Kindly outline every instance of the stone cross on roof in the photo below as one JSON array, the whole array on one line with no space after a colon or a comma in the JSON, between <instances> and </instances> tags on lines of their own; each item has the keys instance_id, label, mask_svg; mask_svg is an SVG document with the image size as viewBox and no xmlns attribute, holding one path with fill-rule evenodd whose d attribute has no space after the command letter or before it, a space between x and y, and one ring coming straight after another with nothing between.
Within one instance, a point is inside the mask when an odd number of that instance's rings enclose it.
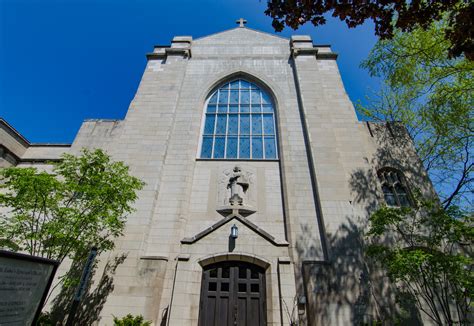
<instances>
[{"instance_id":1,"label":"stone cross on roof","mask_svg":"<svg viewBox=\"0 0 474 326\"><path fill-rule=\"evenodd\" d=\"M248 21L242 18L239 19L235 22L240 25L238 26L240 27L244 27L244 26L247 22Z\"/></svg>"}]
</instances>

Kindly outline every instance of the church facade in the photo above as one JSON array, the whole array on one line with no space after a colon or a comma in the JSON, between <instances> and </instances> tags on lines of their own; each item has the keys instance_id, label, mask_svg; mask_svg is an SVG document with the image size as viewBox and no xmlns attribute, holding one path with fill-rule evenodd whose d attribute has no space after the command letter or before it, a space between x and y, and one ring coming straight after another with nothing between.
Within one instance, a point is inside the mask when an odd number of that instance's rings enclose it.
<instances>
[{"instance_id":1,"label":"church facade","mask_svg":"<svg viewBox=\"0 0 474 326\"><path fill-rule=\"evenodd\" d=\"M383 275L370 272L363 254L364 239L363 234L370 213L381 204L396 206L410 205L413 188L430 195L435 193L405 129L396 123L369 123L359 121L344 88L336 62L337 56L328 45L315 45L309 36L294 36L288 39L246 28L242 20L237 28L201 38L174 37L170 46L157 46L147 56L148 61L138 89L123 120L89 120L84 122L72 144L31 144L4 121L0 120L0 166L37 166L47 168L48 161L57 160L63 152L78 153L82 147L104 149L116 160L125 161L134 175L147 182L136 203L136 210L128 219L124 236L117 240L115 251L101 258L99 267L103 271L107 261L122 254L126 257L113 273L113 288L102 305L98 324L111 325L113 316L142 315L156 325L292 325L340 325L368 323L397 310L390 287Z\"/></svg>"}]
</instances>

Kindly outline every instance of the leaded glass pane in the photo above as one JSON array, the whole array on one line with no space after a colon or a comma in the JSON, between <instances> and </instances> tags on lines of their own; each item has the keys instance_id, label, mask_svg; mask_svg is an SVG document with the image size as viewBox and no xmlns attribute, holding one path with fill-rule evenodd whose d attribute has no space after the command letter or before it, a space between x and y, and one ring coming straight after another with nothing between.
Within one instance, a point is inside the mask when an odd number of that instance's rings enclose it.
<instances>
[{"instance_id":1,"label":"leaded glass pane","mask_svg":"<svg viewBox=\"0 0 474 326\"><path fill-rule=\"evenodd\" d=\"M201 153L201 158L256 159L275 159L278 155L276 145L273 108L271 97L255 85L239 78L223 85L211 95L207 106L203 130L203 135Z\"/></svg>"},{"instance_id":2,"label":"leaded glass pane","mask_svg":"<svg viewBox=\"0 0 474 326\"><path fill-rule=\"evenodd\" d=\"M403 186L401 184L397 184L395 187L395 191L399 200L400 207L401 206L410 206L410 204L407 193Z\"/></svg>"},{"instance_id":3,"label":"leaded glass pane","mask_svg":"<svg viewBox=\"0 0 474 326\"><path fill-rule=\"evenodd\" d=\"M258 90L252 90L251 93L251 103L254 104L261 104L260 93L260 91Z\"/></svg>"},{"instance_id":4,"label":"leaded glass pane","mask_svg":"<svg viewBox=\"0 0 474 326\"><path fill-rule=\"evenodd\" d=\"M262 134L262 120L261 115L252 114L252 134L258 135L256 134Z\"/></svg>"},{"instance_id":5,"label":"leaded glass pane","mask_svg":"<svg viewBox=\"0 0 474 326\"><path fill-rule=\"evenodd\" d=\"M227 145L226 154L226 158L237 158L238 142L238 138L235 136L229 136L227 139Z\"/></svg>"},{"instance_id":6,"label":"leaded glass pane","mask_svg":"<svg viewBox=\"0 0 474 326\"><path fill-rule=\"evenodd\" d=\"M274 122L273 115L265 114L264 116L263 114L263 119L264 133L268 135L273 134L274 134Z\"/></svg>"},{"instance_id":7,"label":"leaded glass pane","mask_svg":"<svg viewBox=\"0 0 474 326\"><path fill-rule=\"evenodd\" d=\"M270 98L269 95L264 92L262 92L262 104L264 104L271 105L272 103Z\"/></svg>"},{"instance_id":8,"label":"leaded glass pane","mask_svg":"<svg viewBox=\"0 0 474 326\"><path fill-rule=\"evenodd\" d=\"M236 81L232 81L230 84L230 88L233 89L238 89L239 87L239 80L234 80Z\"/></svg>"},{"instance_id":9,"label":"leaded glass pane","mask_svg":"<svg viewBox=\"0 0 474 326\"><path fill-rule=\"evenodd\" d=\"M219 90L219 104L227 104L228 102L228 90L221 90L223 89Z\"/></svg>"},{"instance_id":10,"label":"leaded glass pane","mask_svg":"<svg viewBox=\"0 0 474 326\"><path fill-rule=\"evenodd\" d=\"M276 150L275 141L274 137L266 137L264 138L265 150L265 158L268 159L275 159L276 157Z\"/></svg>"},{"instance_id":11,"label":"leaded glass pane","mask_svg":"<svg viewBox=\"0 0 474 326\"><path fill-rule=\"evenodd\" d=\"M225 137L217 136L215 137L214 148L214 158L224 158L225 141Z\"/></svg>"},{"instance_id":12,"label":"leaded glass pane","mask_svg":"<svg viewBox=\"0 0 474 326\"><path fill-rule=\"evenodd\" d=\"M227 115L218 115L217 117L216 132L214 133L225 135L226 133L226 129Z\"/></svg>"},{"instance_id":13,"label":"leaded glass pane","mask_svg":"<svg viewBox=\"0 0 474 326\"><path fill-rule=\"evenodd\" d=\"M243 90L241 90L240 93L240 103L243 104L250 104L250 95L249 91Z\"/></svg>"},{"instance_id":14,"label":"leaded glass pane","mask_svg":"<svg viewBox=\"0 0 474 326\"><path fill-rule=\"evenodd\" d=\"M384 194L384 198L388 206L397 206L397 202L393 192L391 188L389 186L385 185L383 185L382 188Z\"/></svg>"},{"instance_id":15,"label":"leaded glass pane","mask_svg":"<svg viewBox=\"0 0 474 326\"><path fill-rule=\"evenodd\" d=\"M400 178L398 174L398 173L395 172L391 175L393 175L393 179L395 181L393 181L394 183L399 182L401 182Z\"/></svg>"},{"instance_id":16,"label":"leaded glass pane","mask_svg":"<svg viewBox=\"0 0 474 326\"><path fill-rule=\"evenodd\" d=\"M386 203L390 206L411 206L412 204L402 173L392 168L384 168L378 172L379 179L382 185L382 189Z\"/></svg>"},{"instance_id":17,"label":"leaded glass pane","mask_svg":"<svg viewBox=\"0 0 474 326\"><path fill-rule=\"evenodd\" d=\"M211 97L209 101L209 104L217 104L217 100L218 92L216 91Z\"/></svg>"},{"instance_id":18,"label":"leaded glass pane","mask_svg":"<svg viewBox=\"0 0 474 326\"><path fill-rule=\"evenodd\" d=\"M394 184L397 181L392 172L389 172L385 174L386 179L390 184Z\"/></svg>"},{"instance_id":19,"label":"leaded glass pane","mask_svg":"<svg viewBox=\"0 0 474 326\"><path fill-rule=\"evenodd\" d=\"M211 134L211 136L214 132L215 119L215 115L213 114L207 114L206 117L205 125L204 130L204 134Z\"/></svg>"},{"instance_id":20,"label":"leaded glass pane","mask_svg":"<svg viewBox=\"0 0 474 326\"><path fill-rule=\"evenodd\" d=\"M250 115L248 114L241 114L240 117L240 134L250 134Z\"/></svg>"},{"instance_id":21,"label":"leaded glass pane","mask_svg":"<svg viewBox=\"0 0 474 326\"><path fill-rule=\"evenodd\" d=\"M204 136L201 150L201 157L204 158L211 158L212 154L212 145L213 137L211 136Z\"/></svg>"},{"instance_id":22,"label":"leaded glass pane","mask_svg":"<svg viewBox=\"0 0 474 326\"><path fill-rule=\"evenodd\" d=\"M239 141L239 158L250 158L250 137L246 136L240 136Z\"/></svg>"},{"instance_id":23,"label":"leaded glass pane","mask_svg":"<svg viewBox=\"0 0 474 326\"><path fill-rule=\"evenodd\" d=\"M238 104L239 102L239 91L237 90L231 90L230 93L230 103L233 104Z\"/></svg>"},{"instance_id":24,"label":"leaded glass pane","mask_svg":"<svg viewBox=\"0 0 474 326\"><path fill-rule=\"evenodd\" d=\"M240 80L240 87L243 89L248 88L246 89L250 88L250 83L244 80Z\"/></svg>"},{"instance_id":25,"label":"leaded glass pane","mask_svg":"<svg viewBox=\"0 0 474 326\"><path fill-rule=\"evenodd\" d=\"M240 108L240 112L250 112L250 107L247 103L247 105L241 105Z\"/></svg>"},{"instance_id":26,"label":"leaded glass pane","mask_svg":"<svg viewBox=\"0 0 474 326\"><path fill-rule=\"evenodd\" d=\"M398 182L395 186L395 190L398 196L399 195L406 195L406 192L403 186L399 183Z\"/></svg>"},{"instance_id":27,"label":"leaded glass pane","mask_svg":"<svg viewBox=\"0 0 474 326\"><path fill-rule=\"evenodd\" d=\"M252 103L251 108L252 113L260 113L261 111L261 105L257 104L253 104Z\"/></svg>"},{"instance_id":28,"label":"leaded glass pane","mask_svg":"<svg viewBox=\"0 0 474 326\"><path fill-rule=\"evenodd\" d=\"M262 137L260 136L258 137L252 137L252 158L259 159L259 158L263 158L262 139Z\"/></svg>"},{"instance_id":29,"label":"leaded glass pane","mask_svg":"<svg viewBox=\"0 0 474 326\"><path fill-rule=\"evenodd\" d=\"M238 115L236 114L231 114L229 115L228 128L228 134L235 135L239 134L238 133Z\"/></svg>"},{"instance_id":30,"label":"leaded glass pane","mask_svg":"<svg viewBox=\"0 0 474 326\"><path fill-rule=\"evenodd\" d=\"M407 195L405 194L401 194L403 195L398 195L399 203L400 201L400 206L409 207L410 205L410 203Z\"/></svg>"}]
</instances>

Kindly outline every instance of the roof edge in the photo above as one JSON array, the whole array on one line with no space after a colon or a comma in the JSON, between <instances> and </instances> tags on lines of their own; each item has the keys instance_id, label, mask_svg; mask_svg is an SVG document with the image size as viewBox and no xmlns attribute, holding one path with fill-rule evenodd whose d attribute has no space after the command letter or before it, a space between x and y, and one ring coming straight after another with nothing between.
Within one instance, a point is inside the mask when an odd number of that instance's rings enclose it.
<instances>
[{"instance_id":1,"label":"roof edge","mask_svg":"<svg viewBox=\"0 0 474 326\"><path fill-rule=\"evenodd\" d=\"M4 118L0 117L0 126L3 126L7 132L8 133L14 138L15 138L21 142L26 146L30 146L31 145L30 141L23 136L23 135L7 122Z\"/></svg>"},{"instance_id":2,"label":"roof edge","mask_svg":"<svg viewBox=\"0 0 474 326\"><path fill-rule=\"evenodd\" d=\"M19 141L26 147L69 147L73 144L69 143L42 143L40 142L36 143L32 143L17 130L4 119L5 118L0 117L0 126L3 126L6 131L14 138Z\"/></svg>"},{"instance_id":3,"label":"roof edge","mask_svg":"<svg viewBox=\"0 0 474 326\"><path fill-rule=\"evenodd\" d=\"M259 33L272 36L289 42L291 40L288 38L284 37L266 32L254 29L247 27L237 27L229 29L214 33L204 36L194 39L193 42L196 41L209 37L217 35L223 33L238 29L245 29Z\"/></svg>"}]
</instances>

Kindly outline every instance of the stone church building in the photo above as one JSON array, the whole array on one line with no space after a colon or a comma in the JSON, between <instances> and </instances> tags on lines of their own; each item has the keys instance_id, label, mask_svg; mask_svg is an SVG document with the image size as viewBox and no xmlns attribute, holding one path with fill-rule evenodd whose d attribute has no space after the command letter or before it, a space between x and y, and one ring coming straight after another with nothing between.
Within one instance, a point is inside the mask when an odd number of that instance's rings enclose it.
<instances>
[{"instance_id":1,"label":"stone church building","mask_svg":"<svg viewBox=\"0 0 474 326\"><path fill-rule=\"evenodd\" d=\"M100 258L100 267L103 271L106 261L124 253L126 257L113 274L113 287L100 310L99 325L111 325L113 316L142 315L154 325L291 325L361 325L395 313L394 296L384 275L371 272L363 256L364 230L370 212L382 204L400 206L411 205L413 188L432 195L433 189L405 129L396 123L369 123L359 121L341 80L336 61L337 56L328 45L316 45L309 36L296 35L288 39L247 28L242 19L236 28L197 39L187 36L175 36L169 45L156 46L147 56L148 61L137 91L123 120L86 120L71 145L31 143L0 119L0 166L47 166L64 152L77 153L84 147L105 149L115 160L125 161L132 173L147 183L136 202L136 211L128 217L125 235L117 240L115 251Z\"/></svg>"}]
</instances>

